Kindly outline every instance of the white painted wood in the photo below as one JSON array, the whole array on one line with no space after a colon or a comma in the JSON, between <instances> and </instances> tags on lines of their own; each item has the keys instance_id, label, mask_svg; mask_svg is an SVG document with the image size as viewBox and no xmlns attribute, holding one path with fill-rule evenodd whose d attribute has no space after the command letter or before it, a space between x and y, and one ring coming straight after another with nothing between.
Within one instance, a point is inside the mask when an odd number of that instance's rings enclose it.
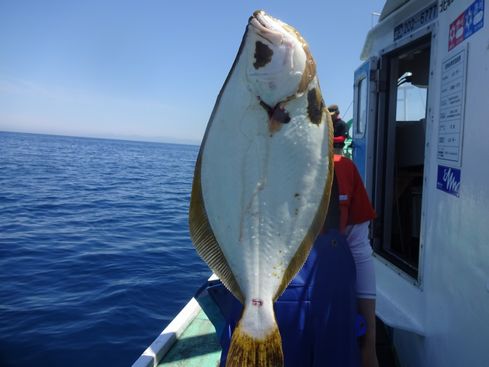
<instances>
[{"instance_id":1,"label":"white painted wood","mask_svg":"<svg viewBox=\"0 0 489 367\"><path fill-rule=\"evenodd\" d=\"M406 305L395 304L396 299L389 297L379 289L377 289L376 307L376 311L380 319L386 324L394 328L414 333L420 336L424 336L425 334L424 326L416 319L413 313L406 309Z\"/></svg>"},{"instance_id":2,"label":"white painted wood","mask_svg":"<svg viewBox=\"0 0 489 367\"><path fill-rule=\"evenodd\" d=\"M156 367L159 362L165 355L173 345L178 338L188 326L195 318L201 309L197 301L193 297L180 312L161 333L157 338L144 352L135 362L131 367Z\"/></svg>"}]
</instances>

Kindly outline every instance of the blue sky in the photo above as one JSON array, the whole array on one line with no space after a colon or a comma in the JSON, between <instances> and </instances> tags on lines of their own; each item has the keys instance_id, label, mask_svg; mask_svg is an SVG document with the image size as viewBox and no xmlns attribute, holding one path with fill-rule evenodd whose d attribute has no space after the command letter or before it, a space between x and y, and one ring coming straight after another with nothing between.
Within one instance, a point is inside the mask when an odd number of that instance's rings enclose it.
<instances>
[{"instance_id":1,"label":"blue sky","mask_svg":"<svg viewBox=\"0 0 489 367\"><path fill-rule=\"evenodd\" d=\"M347 110L353 98L353 72L361 63L359 56L367 32L376 21L371 12L381 11L384 0L331 1L307 0L232 1L228 0L186 1L143 0L139 1L48 0L44 1L0 0L0 131L12 131L173 142L200 143L216 98L236 55L248 18L254 10L261 9L297 28L308 42L316 62L324 99L327 104L338 103L347 120L353 109Z\"/></svg>"}]
</instances>

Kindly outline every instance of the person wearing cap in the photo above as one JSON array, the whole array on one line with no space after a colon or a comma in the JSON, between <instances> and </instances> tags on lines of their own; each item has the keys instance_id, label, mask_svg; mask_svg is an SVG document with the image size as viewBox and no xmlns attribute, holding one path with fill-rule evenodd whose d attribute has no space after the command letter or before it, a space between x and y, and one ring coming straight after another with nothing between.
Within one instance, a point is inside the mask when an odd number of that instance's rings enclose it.
<instances>
[{"instance_id":1,"label":"person wearing cap","mask_svg":"<svg viewBox=\"0 0 489 367\"><path fill-rule=\"evenodd\" d=\"M338 118L339 112L336 105L333 120L337 122L334 131L336 145L341 144L341 148L335 148L334 161L334 174L327 217L320 233L317 237L304 265L274 304L275 315L280 331L284 356L285 367L303 366L308 367L379 367L376 352L376 326L375 309L376 291L375 272L369 236L369 225L376 215L368 196L367 192L354 162L340 153L347 134L346 124ZM242 315L242 304L236 299L223 286L210 291L219 302L225 321L224 326L219 326L218 335L222 349L220 366L225 367L233 331Z\"/></svg>"},{"instance_id":2,"label":"person wearing cap","mask_svg":"<svg viewBox=\"0 0 489 367\"><path fill-rule=\"evenodd\" d=\"M328 107L328 110L332 118L334 130L334 148L336 153L340 155L345 143L345 141L348 137L348 126L345 121L340 118L340 113L338 105L333 104Z\"/></svg>"}]
</instances>

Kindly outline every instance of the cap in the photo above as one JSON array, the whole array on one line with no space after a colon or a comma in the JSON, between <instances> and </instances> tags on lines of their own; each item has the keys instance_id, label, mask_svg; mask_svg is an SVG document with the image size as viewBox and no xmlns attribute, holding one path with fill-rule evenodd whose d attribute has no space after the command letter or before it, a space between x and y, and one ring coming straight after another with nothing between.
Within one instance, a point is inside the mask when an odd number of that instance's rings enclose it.
<instances>
[{"instance_id":1,"label":"cap","mask_svg":"<svg viewBox=\"0 0 489 367\"><path fill-rule=\"evenodd\" d=\"M345 142L346 138L345 136L335 136L333 139L333 143L336 144L340 144Z\"/></svg>"},{"instance_id":2,"label":"cap","mask_svg":"<svg viewBox=\"0 0 489 367\"><path fill-rule=\"evenodd\" d=\"M338 149L343 149L345 145L345 140L346 140L345 136L338 136L333 138L333 148Z\"/></svg>"},{"instance_id":3,"label":"cap","mask_svg":"<svg viewBox=\"0 0 489 367\"><path fill-rule=\"evenodd\" d=\"M338 105L334 104L328 106L328 110L330 113L331 114L339 113L339 109Z\"/></svg>"}]
</instances>

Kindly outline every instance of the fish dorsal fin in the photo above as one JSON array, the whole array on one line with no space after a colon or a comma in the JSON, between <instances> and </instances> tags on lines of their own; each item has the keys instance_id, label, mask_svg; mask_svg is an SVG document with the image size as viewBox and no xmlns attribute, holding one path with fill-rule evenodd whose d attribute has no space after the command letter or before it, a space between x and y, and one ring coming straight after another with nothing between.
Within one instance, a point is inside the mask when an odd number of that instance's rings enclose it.
<instances>
[{"instance_id":1,"label":"fish dorsal fin","mask_svg":"<svg viewBox=\"0 0 489 367\"><path fill-rule=\"evenodd\" d=\"M243 303L244 299L242 292L228 263L216 239L208 219L204 204L202 192L201 179L201 158L200 153L196 163L189 213L189 225L191 237L194 245L198 253L235 297Z\"/></svg>"}]
</instances>

